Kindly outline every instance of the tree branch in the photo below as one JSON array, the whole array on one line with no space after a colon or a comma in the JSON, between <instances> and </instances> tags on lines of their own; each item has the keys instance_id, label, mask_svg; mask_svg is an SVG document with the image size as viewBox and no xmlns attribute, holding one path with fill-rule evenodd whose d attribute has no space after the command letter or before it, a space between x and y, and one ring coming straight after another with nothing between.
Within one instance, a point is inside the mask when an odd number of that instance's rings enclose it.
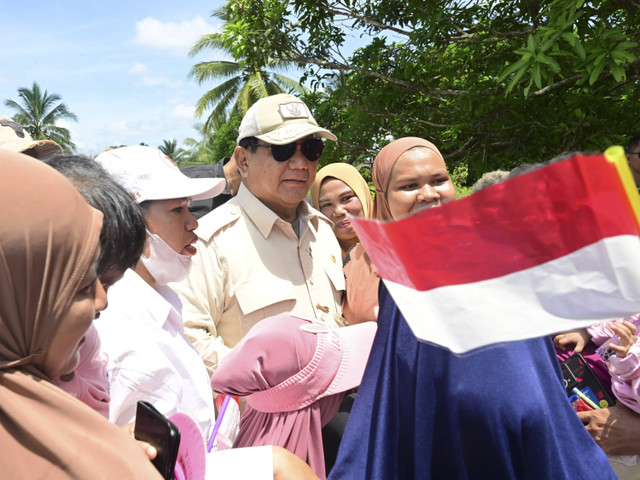
<instances>
[{"instance_id":1,"label":"tree branch","mask_svg":"<svg viewBox=\"0 0 640 480\"><path fill-rule=\"evenodd\" d=\"M455 37L451 37L448 39L461 44L480 44L497 43L509 39L527 35L534 31L534 27L529 27L521 31L501 32L492 32L492 35L484 34L484 38L475 39L479 34L469 33Z\"/></svg>"},{"instance_id":2,"label":"tree branch","mask_svg":"<svg viewBox=\"0 0 640 480\"><path fill-rule=\"evenodd\" d=\"M447 158L454 158L462 154L466 151L468 146L472 144L474 140L473 136L469 136L471 137L458 149L452 152L446 153Z\"/></svg>"},{"instance_id":3,"label":"tree branch","mask_svg":"<svg viewBox=\"0 0 640 480\"><path fill-rule=\"evenodd\" d=\"M359 14L345 5L344 10L333 8L331 8L326 2L323 7L328 11L335 14L342 15L346 17L356 19L360 21L365 24L375 27L382 30L387 30L406 36L410 36L412 32L408 32L399 28L384 24Z\"/></svg>"},{"instance_id":4,"label":"tree branch","mask_svg":"<svg viewBox=\"0 0 640 480\"><path fill-rule=\"evenodd\" d=\"M530 94L532 96L539 96L562 87L569 84L573 83L582 78L582 75L575 75L577 76L570 77L551 85L545 87L541 89Z\"/></svg>"},{"instance_id":5,"label":"tree branch","mask_svg":"<svg viewBox=\"0 0 640 480\"><path fill-rule=\"evenodd\" d=\"M577 76L570 77L554 84L545 87L535 92L531 93L531 96L537 96L542 95L550 91L555 90L571 83L575 82L581 78L582 78L582 75L575 75ZM640 63L640 58L637 58L633 61L628 63L628 66L632 66ZM604 78L612 76L611 71L603 72L600 78Z\"/></svg>"},{"instance_id":6,"label":"tree branch","mask_svg":"<svg viewBox=\"0 0 640 480\"><path fill-rule=\"evenodd\" d=\"M374 112L369 110L365 108L361 108L362 111L372 116L383 117L391 117L403 120L426 125L434 128L445 129L450 127L451 125L438 124L417 118L413 117L409 117L396 114L391 112L381 113Z\"/></svg>"},{"instance_id":7,"label":"tree branch","mask_svg":"<svg viewBox=\"0 0 640 480\"><path fill-rule=\"evenodd\" d=\"M288 57L284 60L305 64L309 64L318 66L324 69L342 71L352 71L360 73L389 82L407 88L409 91L417 93L425 93L434 95L453 96L457 96L467 94L468 90L455 90L451 89L439 90L426 90L411 82L404 81L384 74L367 69L351 65L342 64L305 56L296 51L295 56Z\"/></svg>"}]
</instances>

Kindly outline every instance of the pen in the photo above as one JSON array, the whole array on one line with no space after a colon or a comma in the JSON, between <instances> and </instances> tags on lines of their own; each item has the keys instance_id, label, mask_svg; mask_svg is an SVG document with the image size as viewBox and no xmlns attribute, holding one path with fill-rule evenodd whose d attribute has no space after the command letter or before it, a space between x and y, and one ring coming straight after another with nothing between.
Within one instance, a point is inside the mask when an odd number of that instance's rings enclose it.
<instances>
[{"instance_id":1,"label":"pen","mask_svg":"<svg viewBox=\"0 0 640 480\"><path fill-rule=\"evenodd\" d=\"M207 447L207 452L210 452L212 448L225 412L231 399L231 396L227 395L224 400L217 418L212 431Z\"/></svg>"},{"instance_id":2,"label":"pen","mask_svg":"<svg viewBox=\"0 0 640 480\"><path fill-rule=\"evenodd\" d=\"M575 386L572 390L574 394L575 394L586 403L590 406L595 409L600 409L600 406L595 403L586 395L582 392L576 387Z\"/></svg>"}]
</instances>

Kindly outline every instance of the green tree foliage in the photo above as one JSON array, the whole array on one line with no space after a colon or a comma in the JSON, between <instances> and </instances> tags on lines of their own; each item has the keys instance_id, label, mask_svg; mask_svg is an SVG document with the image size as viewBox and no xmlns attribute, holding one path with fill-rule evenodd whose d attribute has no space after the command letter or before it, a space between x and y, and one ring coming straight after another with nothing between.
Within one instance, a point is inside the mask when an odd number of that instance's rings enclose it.
<instances>
[{"instance_id":1,"label":"green tree foliage","mask_svg":"<svg viewBox=\"0 0 640 480\"><path fill-rule=\"evenodd\" d=\"M188 147L183 156L180 165L210 164L215 164L223 158L227 156L231 156L236 146L236 141L238 134L238 130L242 117L237 115L230 118L228 122L222 124L210 134L205 132L202 126L198 127L203 139L199 140L191 138L187 138L184 143Z\"/></svg>"},{"instance_id":2,"label":"green tree foliage","mask_svg":"<svg viewBox=\"0 0 640 480\"><path fill-rule=\"evenodd\" d=\"M175 164L182 164L182 161L185 154L185 151L177 146L177 141L174 139L170 140L163 140L163 144L160 146L158 146L158 149L172 160Z\"/></svg>"},{"instance_id":3,"label":"green tree foliage","mask_svg":"<svg viewBox=\"0 0 640 480\"><path fill-rule=\"evenodd\" d=\"M52 140L59 144L65 151L72 151L76 147L71 140L69 130L56 125L56 122L63 119L77 121L77 116L71 112L65 104L61 102L61 97L56 94L49 94L46 90L42 91L39 85L35 81L31 89L19 87L18 92L19 99L17 102L9 99L5 100L4 105L16 111L13 117L35 140Z\"/></svg>"},{"instance_id":4,"label":"green tree foliage","mask_svg":"<svg viewBox=\"0 0 640 480\"><path fill-rule=\"evenodd\" d=\"M638 40L640 36L640 5L637 0L555 0L547 3L530 0L483 1L461 0L229 0L224 9L227 24L222 35L234 35L234 49L253 61L269 58L296 63L305 69L304 77L314 92L304 98L313 107L317 121L336 133L340 140L336 146L328 145L324 162L343 161L369 164L378 150L392 139L411 134L434 141L453 168L458 164L466 165L468 186L486 171L512 168L521 163L545 160L567 150L599 151L612 144L623 143L639 129L640 64Z\"/></svg>"},{"instance_id":5,"label":"green tree foliage","mask_svg":"<svg viewBox=\"0 0 640 480\"><path fill-rule=\"evenodd\" d=\"M231 156L235 150L239 127L242 119L242 115L236 115L231 117L227 123L223 124L215 130L212 145L212 155L216 162L226 156Z\"/></svg>"},{"instance_id":6,"label":"green tree foliage","mask_svg":"<svg viewBox=\"0 0 640 480\"><path fill-rule=\"evenodd\" d=\"M205 50L225 52L233 57L235 61L218 60L201 62L193 66L189 75L196 79L200 85L211 80L223 80L220 84L210 90L201 97L196 106L196 117L202 117L206 112L211 111L204 125L204 132L211 132L219 128L235 116L243 116L252 104L262 97L280 93L292 93L301 94L309 92L306 88L290 78L277 72L289 70L293 64L289 62L253 55L249 46L245 45L236 35L237 30L233 24L228 24L224 32L203 35L190 51L190 55L194 56ZM224 11L220 10L213 13L215 17L226 19Z\"/></svg>"},{"instance_id":7,"label":"green tree foliage","mask_svg":"<svg viewBox=\"0 0 640 480\"><path fill-rule=\"evenodd\" d=\"M184 141L186 148L180 165L186 165L209 164L215 163L212 153L212 145L214 137L211 135L203 135L203 139L199 140L192 138L186 138Z\"/></svg>"}]
</instances>

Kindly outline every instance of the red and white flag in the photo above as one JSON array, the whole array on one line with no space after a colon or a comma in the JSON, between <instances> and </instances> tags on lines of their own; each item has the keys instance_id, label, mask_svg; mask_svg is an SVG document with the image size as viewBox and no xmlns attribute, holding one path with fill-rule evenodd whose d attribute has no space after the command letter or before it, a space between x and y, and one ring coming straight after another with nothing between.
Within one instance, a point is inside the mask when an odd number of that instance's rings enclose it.
<instances>
[{"instance_id":1,"label":"red and white flag","mask_svg":"<svg viewBox=\"0 0 640 480\"><path fill-rule=\"evenodd\" d=\"M576 156L483 190L469 197L390 223L352 218L358 235L400 310L418 338L460 353L494 343L524 339L582 327L601 321L640 312L640 200L621 147L614 147L602 155Z\"/></svg>"}]
</instances>

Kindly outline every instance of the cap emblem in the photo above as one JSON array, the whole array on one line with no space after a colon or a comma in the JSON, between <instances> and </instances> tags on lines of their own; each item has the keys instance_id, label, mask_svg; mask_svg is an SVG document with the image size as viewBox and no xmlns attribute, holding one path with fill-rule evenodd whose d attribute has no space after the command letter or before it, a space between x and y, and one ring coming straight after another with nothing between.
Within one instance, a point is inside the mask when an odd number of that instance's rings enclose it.
<instances>
[{"instance_id":1,"label":"cap emblem","mask_svg":"<svg viewBox=\"0 0 640 480\"><path fill-rule=\"evenodd\" d=\"M292 102L280 105L280 113L283 119L308 118L307 112L304 103L300 102Z\"/></svg>"}]
</instances>

